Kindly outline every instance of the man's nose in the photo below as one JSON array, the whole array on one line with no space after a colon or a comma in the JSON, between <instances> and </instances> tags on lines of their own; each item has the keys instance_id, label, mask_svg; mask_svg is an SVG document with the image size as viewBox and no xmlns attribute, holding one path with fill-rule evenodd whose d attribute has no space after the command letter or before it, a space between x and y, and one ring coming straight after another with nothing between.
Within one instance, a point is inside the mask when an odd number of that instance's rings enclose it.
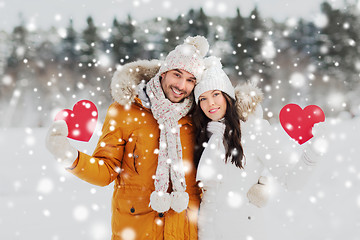
<instances>
[{"instance_id":1,"label":"man's nose","mask_svg":"<svg viewBox=\"0 0 360 240\"><path fill-rule=\"evenodd\" d=\"M179 89L180 90L184 90L185 89L186 79L185 78L181 78L181 80L180 78L178 82L177 80L177 86Z\"/></svg>"}]
</instances>

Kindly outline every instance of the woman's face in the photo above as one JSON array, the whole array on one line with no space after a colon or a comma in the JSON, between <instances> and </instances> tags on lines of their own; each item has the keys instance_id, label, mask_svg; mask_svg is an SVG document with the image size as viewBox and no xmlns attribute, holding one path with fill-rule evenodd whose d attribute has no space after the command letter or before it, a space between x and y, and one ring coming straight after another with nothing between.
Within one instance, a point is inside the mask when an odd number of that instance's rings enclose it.
<instances>
[{"instance_id":1,"label":"woman's face","mask_svg":"<svg viewBox=\"0 0 360 240\"><path fill-rule=\"evenodd\" d=\"M200 107L206 116L212 120L213 121L217 121L224 117L226 112L227 105L226 100L224 96L220 90L209 90L199 96L199 103Z\"/></svg>"}]
</instances>

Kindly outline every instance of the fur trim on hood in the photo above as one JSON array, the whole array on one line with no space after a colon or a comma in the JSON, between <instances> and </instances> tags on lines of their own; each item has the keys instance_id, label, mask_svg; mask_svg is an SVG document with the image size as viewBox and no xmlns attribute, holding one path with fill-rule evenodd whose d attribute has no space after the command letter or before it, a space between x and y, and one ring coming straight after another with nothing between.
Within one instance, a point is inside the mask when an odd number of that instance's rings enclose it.
<instances>
[{"instance_id":1,"label":"fur trim on hood","mask_svg":"<svg viewBox=\"0 0 360 240\"><path fill-rule=\"evenodd\" d=\"M114 100L122 105L130 105L134 100L137 95L137 86L143 81L147 82L158 73L162 62L158 60L141 60L125 64L114 73L111 84L111 93ZM255 111L256 107L260 104L263 99L263 94L260 88L258 88L254 83L248 82L247 83L236 85L235 90L236 104L243 121L246 121L249 115Z\"/></svg>"},{"instance_id":2,"label":"fur trim on hood","mask_svg":"<svg viewBox=\"0 0 360 240\"><path fill-rule=\"evenodd\" d=\"M117 69L113 76L111 83L111 92L113 99L117 102L122 105L130 105L134 100L137 95L137 86L143 81L147 82L157 74L160 68L162 62L158 60L141 60L126 64Z\"/></svg>"},{"instance_id":3,"label":"fur trim on hood","mask_svg":"<svg viewBox=\"0 0 360 240\"><path fill-rule=\"evenodd\" d=\"M255 83L249 82L246 83L237 85L235 88L236 105L240 115L243 119L241 120L246 121L248 118L248 116L254 113L258 105L262 102L263 98L263 94L260 88L257 87Z\"/></svg>"}]
</instances>

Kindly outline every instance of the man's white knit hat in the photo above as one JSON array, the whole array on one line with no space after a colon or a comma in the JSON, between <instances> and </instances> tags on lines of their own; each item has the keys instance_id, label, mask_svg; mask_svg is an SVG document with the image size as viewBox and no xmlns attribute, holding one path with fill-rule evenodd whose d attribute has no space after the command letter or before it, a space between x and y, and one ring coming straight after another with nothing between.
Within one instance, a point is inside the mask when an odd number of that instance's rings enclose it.
<instances>
[{"instance_id":1,"label":"man's white knit hat","mask_svg":"<svg viewBox=\"0 0 360 240\"><path fill-rule=\"evenodd\" d=\"M204 64L204 58L209 49L209 45L207 39L202 36L197 36L193 37L187 37L183 44L179 45L172 51L168 54L165 60L161 66L159 70L159 75L170 70L177 69L181 69L186 71L194 75L194 77L198 80L200 79L205 67Z\"/></svg>"},{"instance_id":2,"label":"man's white knit hat","mask_svg":"<svg viewBox=\"0 0 360 240\"><path fill-rule=\"evenodd\" d=\"M196 103L198 103L198 99L201 94L210 90L219 90L227 94L235 100L235 91L230 80L227 75L222 69L222 65L220 59L216 57L212 56L204 59L205 65L205 69L202 75L201 79L195 87L194 91L195 99Z\"/></svg>"}]
</instances>

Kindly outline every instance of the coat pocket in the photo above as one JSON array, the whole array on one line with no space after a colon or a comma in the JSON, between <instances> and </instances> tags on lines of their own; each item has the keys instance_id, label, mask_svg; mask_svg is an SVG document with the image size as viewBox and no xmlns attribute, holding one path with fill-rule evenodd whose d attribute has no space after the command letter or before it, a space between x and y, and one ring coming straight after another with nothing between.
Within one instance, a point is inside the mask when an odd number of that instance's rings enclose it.
<instances>
[{"instance_id":1,"label":"coat pocket","mask_svg":"<svg viewBox=\"0 0 360 240\"><path fill-rule=\"evenodd\" d=\"M127 239L128 233L129 235L135 237L130 239L164 239L155 237L156 233L156 212L152 210L149 206L149 202L148 198L143 198L135 197L127 198L124 196L121 198L116 199L114 212L113 213L112 219L113 239Z\"/></svg>"},{"instance_id":2,"label":"coat pocket","mask_svg":"<svg viewBox=\"0 0 360 240\"><path fill-rule=\"evenodd\" d=\"M118 199L117 202L117 209L120 213L124 214L137 215L142 215L147 214L153 211L149 205L149 199L142 197L131 197L133 198L128 198Z\"/></svg>"}]
</instances>

